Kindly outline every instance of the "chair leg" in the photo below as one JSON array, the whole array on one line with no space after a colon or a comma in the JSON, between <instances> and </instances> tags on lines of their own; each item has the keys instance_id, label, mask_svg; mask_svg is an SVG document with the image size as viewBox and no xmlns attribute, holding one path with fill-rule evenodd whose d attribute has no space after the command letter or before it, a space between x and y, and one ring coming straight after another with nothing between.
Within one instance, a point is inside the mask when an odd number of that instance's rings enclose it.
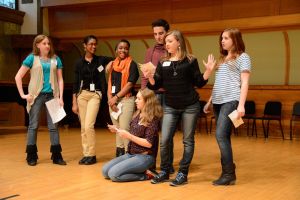
<instances>
[{"instance_id":1,"label":"chair leg","mask_svg":"<svg viewBox=\"0 0 300 200\"><path fill-rule=\"evenodd\" d=\"M266 133L268 139L269 131L269 126L270 120L268 120L267 127L267 132Z\"/></svg>"},{"instance_id":2,"label":"chair leg","mask_svg":"<svg viewBox=\"0 0 300 200\"><path fill-rule=\"evenodd\" d=\"M247 126L247 136L249 136L249 125L250 119L248 119ZM253 134L252 135L253 137Z\"/></svg>"},{"instance_id":3,"label":"chair leg","mask_svg":"<svg viewBox=\"0 0 300 200\"><path fill-rule=\"evenodd\" d=\"M284 139L284 135L282 125L281 120L279 120L280 127L282 136L283 141Z\"/></svg>"},{"instance_id":4,"label":"chair leg","mask_svg":"<svg viewBox=\"0 0 300 200\"><path fill-rule=\"evenodd\" d=\"M290 120L290 140L292 140L292 120Z\"/></svg>"},{"instance_id":5,"label":"chair leg","mask_svg":"<svg viewBox=\"0 0 300 200\"><path fill-rule=\"evenodd\" d=\"M264 124L264 120L262 120L262 123L264 136L266 139L267 137Z\"/></svg>"},{"instance_id":6,"label":"chair leg","mask_svg":"<svg viewBox=\"0 0 300 200\"><path fill-rule=\"evenodd\" d=\"M253 119L252 126L252 135L253 137L253 132L255 129L256 136L257 138L257 130L256 125L256 121L257 120Z\"/></svg>"}]
</instances>

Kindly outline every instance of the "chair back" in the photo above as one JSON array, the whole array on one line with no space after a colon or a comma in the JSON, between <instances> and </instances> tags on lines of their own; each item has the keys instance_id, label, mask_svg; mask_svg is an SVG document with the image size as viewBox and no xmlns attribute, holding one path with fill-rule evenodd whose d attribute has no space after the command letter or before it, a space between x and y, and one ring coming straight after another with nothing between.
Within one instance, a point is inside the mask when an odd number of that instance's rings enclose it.
<instances>
[{"instance_id":1,"label":"chair back","mask_svg":"<svg viewBox=\"0 0 300 200\"><path fill-rule=\"evenodd\" d=\"M296 102L295 102L293 106L293 110L292 115L299 116L300 116L300 101Z\"/></svg>"},{"instance_id":2,"label":"chair back","mask_svg":"<svg viewBox=\"0 0 300 200\"><path fill-rule=\"evenodd\" d=\"M281 117L282 107L282 103L277 101L268 101L265 105L264 111L264 115L272 116L276 116Z\"/></svg>"},{"instance_id":3,"label":"chair back","mask_svg":"<svg viewBox=\"0 0 300 200\"><path fill-rule=\"evenodd\" d=\"M256 106L254 101L250 100L248 101L246 101L245 104L245 115L254 115L256 112Z\"/></svg>"}]
</instances>

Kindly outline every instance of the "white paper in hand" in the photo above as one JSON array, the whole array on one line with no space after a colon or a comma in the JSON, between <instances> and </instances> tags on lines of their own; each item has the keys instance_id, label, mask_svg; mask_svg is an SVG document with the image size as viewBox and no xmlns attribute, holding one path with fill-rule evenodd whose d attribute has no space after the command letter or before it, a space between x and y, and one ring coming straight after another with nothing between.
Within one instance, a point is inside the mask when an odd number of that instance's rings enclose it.
<instances>
[{"instance_id":1,"label":"white paper in hand","mask_svg":"<svg viewBox=\"0 0 300 200\"><path fill-rule=\"evenodd\" d=\"M116 120L117 120L119 116L122 112L122 103L121 102L117 105L118 111L117 112L113 112L115 111L111 112L111 116Z\"/></svg>"},{"instance_id":2,"label":"white paper in hand","mask_svg":"<svg viewBox=\"0 0 300 200\"><path fill-rule=\"evenodd\" d=\"M66 115L64 108L60 106L59 101L60 100L53 98L55 99L50 100L46 102L46 106L52 120L52 121L54 124L62 120Z\"/></svg>"},{"instance_id":3,"label":"white paper in hand","mask_svg":"<svg viewBox=\"0 0 300 200\"><path fill-rule=\"evenodd\" d=\"M147 72L151 74L154 74L156 69L156 67L151 63L153 62L147 62L149 63L141 64L140 63L140 68L143 73Z\"/></svg>"},{"instance_id":4,"label":"white paper in hand","mask_svg":"<svg viewBox=\"0 0 300 200\"><path fill-rule=\"evenodd\" d=\"M235 110L227 116L230 118L233 123L235 127L236 128L240 126L240 125L244 123L241 117L238 118L238 114L237 110Z\"/></svg>"}]
</instances>

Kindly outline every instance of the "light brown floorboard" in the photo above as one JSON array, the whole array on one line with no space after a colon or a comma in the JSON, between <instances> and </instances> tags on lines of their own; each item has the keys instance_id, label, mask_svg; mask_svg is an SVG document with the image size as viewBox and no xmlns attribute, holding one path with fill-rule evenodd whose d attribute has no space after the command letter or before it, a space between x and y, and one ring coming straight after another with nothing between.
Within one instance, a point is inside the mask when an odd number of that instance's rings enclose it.
<instances>
[{"instance_id":1,"label":"light brown floorboard","mask_svg":"<svg viewBox=\"0 0 300 200\"><path fill-rule=\"evenodd\" d=\"M277 139L269 139L241 136L233 136L232 140L235 159L237 166L237 185L227 187L216 187L211 185L211 181L218 177L220 173L219 152L214 136L196 133L196 145L194 157L190 171L188 184L177 188L171 187L166 183L152 185L149 181L126 183L114 183L103 178L101 174L101 168L105 162L115 156L115 136L104 129L97 129L97 164L89 166L81 166L77 164L81 156L81 143L79 129L60 129L63 155L69 165L65 166L53 165L50 159L50 150L49 136L45 128L38 133L38 165L34 167L28 166L25 161L25 154L26 134L14 133L0 135L0 199L12 195L19 195L10 200L33 199L115 199L119 200L140 199L173 199L230 200L300 200L300 140L293 141ZM182 135L179 131L175 136L175 168L178 169L179 160L182 154L182 146L181 141Z\"/></svg>"}]
</instances>

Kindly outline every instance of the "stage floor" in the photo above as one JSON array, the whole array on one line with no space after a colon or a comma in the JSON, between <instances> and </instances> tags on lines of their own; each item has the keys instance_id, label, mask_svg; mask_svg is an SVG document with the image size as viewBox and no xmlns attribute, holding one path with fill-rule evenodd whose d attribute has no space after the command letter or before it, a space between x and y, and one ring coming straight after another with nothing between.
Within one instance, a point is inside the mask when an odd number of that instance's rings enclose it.
<instances>
[{"instance_id":1,"label":"stage floor","mask_svg":"<svg viewBox=\"0 0 300 200\"><path fill-rule=\"evenodd\" d=\"M112 199L121 200L140 199L144 200L165 199L175 199L228 200L295 200L300 199L300 141L296 140L268 139L243 136L233 136L232 141L235 161L237 166L237 181L235 186L212 186L211 181L217 178L220 174L219 152L214 135L208 135L204 133L197 133L195 137L195 152L188 178L188 184L178 188L170 187L168 183L153 185L148 181L124 183L115 183L104 179L101 174L101 166L115 156L115 135L104 129L97 129L97 164L89 166L77 165L82 156L81 151L80 129L69 129L61 128L60 132L64 158L67 162L66 166L53 165L50 159L50 144L47 129L40 130L38 134L38 153L39 157L38 164L33 167L27 165L25 159L26 133L18 133L0 134L0 152L1 156L0 173L0 199L7 197L12 200L78 199ZM177 132L174 138L175 154L174 163L176 170L182 154L182 132Z\"/></svg>"}]
</instances>

